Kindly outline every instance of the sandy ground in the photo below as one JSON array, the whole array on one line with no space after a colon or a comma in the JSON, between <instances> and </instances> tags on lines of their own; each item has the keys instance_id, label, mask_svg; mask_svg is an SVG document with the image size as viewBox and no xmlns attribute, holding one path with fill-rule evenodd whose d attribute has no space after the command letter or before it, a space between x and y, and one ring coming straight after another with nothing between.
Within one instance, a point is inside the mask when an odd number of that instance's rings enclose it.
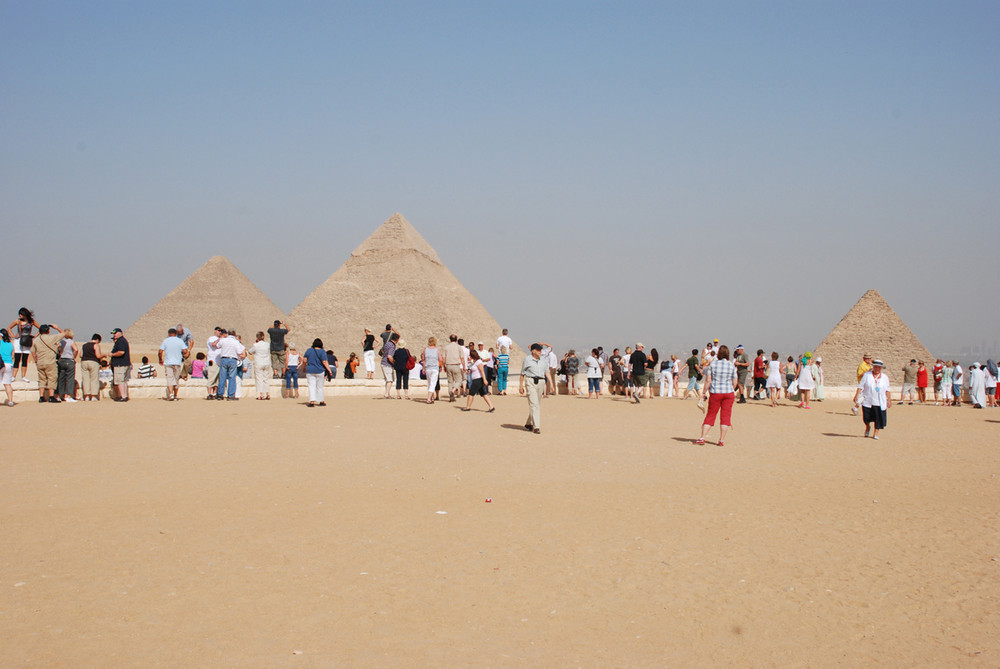
<instances>
[{"instance_id":1,"label":"sandy ground","mask_svg":"<svg viewBox=\"0 0 1000 669\"><path fill-rule=\"evenodd\" d=\"M460 413L455 405L347 397L314 410L286 401L89 403L0 407L6 437L0 450L0 573L0 667L997 667L1000 663L1000 439L1000 410L894 406L881 441L863 440L861 420L848 414L848 402L828 401L809 411L753 403L738 407L726 447L692 445L702 417L693 402L654 399L636 406L617 399L554 398L543 402L543 434L524 432L525 400L499 397L497 413Z\"/></svg>"}]
</instances>

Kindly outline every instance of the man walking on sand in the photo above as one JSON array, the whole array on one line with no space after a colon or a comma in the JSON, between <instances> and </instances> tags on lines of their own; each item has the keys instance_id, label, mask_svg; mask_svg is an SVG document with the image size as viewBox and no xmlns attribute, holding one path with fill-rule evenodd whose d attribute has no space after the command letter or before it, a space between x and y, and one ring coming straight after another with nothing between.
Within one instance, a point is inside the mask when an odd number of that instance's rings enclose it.
<instances>
[{"instance_id":1,"label":"man walking on sand","mask_svg":"<svg viewBox=\"0 0 1000 669\"><path fill-rule=\"evenodd\" d=\"M540 435L541 420L540 415L541 398L545 389L553 385L552 378L549 369L547 357L542 355L542 345L538 343L533 343L530 348L530 354L526 356L522 366L519 383L519 394L523 395L527 394L529 413L525 426L526 429Z\"/></svg>"},{"instance_id":2,"label":"man walking on sand","mask_svg":"<svg viewBox=\"0 0 1000 669\"><path fill-rule=\"evenodd\" d=\"M743 345L739 344L736 349L733 363L737 371L738 384L737 391L740 398L737 403L741 404L746 402L748 379L750 366L751 362L749 356L745 351Z\"/></svg>"},{"instance_id":3,"label":"man walking on sand","mask_svg":"<svg viewBox=\"0 0 1000 669\"><path fill-rule=\"evenodd\" d=\"M167 389L167 401L174 401L178 399L178 388L183 362L190 352L186 343L180 337L176 328L170 328L166 339L162 342L158 352L159 363L164 366Z\"/></svg>"},{"instance_id":4,"label":"man walking on sand","mask_svg":"<svg viewBox=\"0 0 1000 669\"><path fill-rule=\"evenodd\" d=\"M635 351L631 354L629 362L632 370L630 389L633 399L636 404L640 403L639 397L645 384L646 367L647 357L643 350L643 343L637 342Z\"/></svg>"},{"instance_id":5,"label":"man walking on sand","mask_svg":"<svg viewBox=\"0 0 1000 669\"><path fill-rule=\"evenodd\" d=\"M753 399L758 400L762 399L760 396L760 390L766 390L767 368L763 349L758 349L757 356L753 362Z\"/></svg>"},{"instance_id":6,"label":"man walking on sand","mask_svg":"<svg viewBox=\"0 0 1000 669\"><path fill-rule=\"evenodd\" d=\"M457 335L451 334L449 338L449 342L444 348L444 362L448 385L450 402L455 402L456 396L460 395L460 391L464 370L464 353L462 348L459 344Z\"/></svg>"}]
</instances>

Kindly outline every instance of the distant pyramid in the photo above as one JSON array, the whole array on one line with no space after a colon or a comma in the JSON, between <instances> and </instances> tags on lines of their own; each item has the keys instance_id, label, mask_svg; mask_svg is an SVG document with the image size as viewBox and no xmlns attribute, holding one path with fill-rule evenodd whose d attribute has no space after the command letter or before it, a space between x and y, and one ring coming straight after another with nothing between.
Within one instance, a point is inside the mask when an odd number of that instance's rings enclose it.
<instances>
[{"instance_id":1,"label":"distant pyramid","mask_svg":"<svg viewBox=\"0 0 1000 669\"><path fill-rule=\"evenodd\" d=\"M932 367L934 358L880 294L874 289L866 292L833 329L815 350L814 355L823 358L824 381L826 385L857 385L856 371L864 353L868 352L885 363L885 369L894 387L898 387L902 380L901 369L912 359L924 360L928 368Z\"/></svg>"},{"instance_id":2,"label":"distant pyramid","mask_svg":"<svg viewBox=\"0 0 1000 669\"><path fill-rule=\"evenodd\" d=\"M241 335L243 343L248 346L254 344L256 332L272 326L275 319L286 320L286 315L237 268L227 259L221 256L214 256L163 298L124 332L132 350L138 353L156 349L167 335L167 329L181 323L194 334L196 349L205 350L207 339L216 326L233 329Z\"/></svg>"},{"instance_id":3,"label":"distant pyramid","mask_svg":"<svg viewBox=\"0 0 1000 669\"><path fill-rule=\"evenodd\" d=\"M389 323L400 333L406 346L418 359L430 336L436 336L439 348L445 345L450 334L486 343L486 348L494 347L501 328L483 306L443 264L435 251L403 216L396 212L367 239L353 251L345 263L301 302L290 314L290 338L302 347L318 337L344 361L352 351L361 355L365 327L378 336Z\"/></svg>"}]
</instances>

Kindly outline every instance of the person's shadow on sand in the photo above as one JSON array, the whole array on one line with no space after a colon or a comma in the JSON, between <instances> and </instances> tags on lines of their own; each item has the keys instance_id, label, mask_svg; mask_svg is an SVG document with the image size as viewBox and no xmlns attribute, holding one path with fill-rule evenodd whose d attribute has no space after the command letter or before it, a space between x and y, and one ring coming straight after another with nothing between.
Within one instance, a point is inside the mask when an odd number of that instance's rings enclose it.
<instances>
[{"instance_id":1,"label":"person's shadow on sand","mask_svg":"<svg viewBox=\"0 0 1000 669\"><path fill-rule=\"evenodd\" d=\"M515 430L525 432L527 431L524 425L520 425L505 423L500 426L505 429Z\"/></svg>"}]
</instances>

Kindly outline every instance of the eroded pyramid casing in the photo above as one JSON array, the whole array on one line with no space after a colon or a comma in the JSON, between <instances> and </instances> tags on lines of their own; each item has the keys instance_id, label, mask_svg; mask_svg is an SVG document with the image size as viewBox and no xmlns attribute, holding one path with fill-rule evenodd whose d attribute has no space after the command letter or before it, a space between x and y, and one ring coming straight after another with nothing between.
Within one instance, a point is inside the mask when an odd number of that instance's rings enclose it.
<instances>
[{"instance_id":1,"label":"eroded pyramid casing","mask_svg":"<svg viewBox=\"0 0 1000 669\"><path fill-rule=\"evenodd\" d=\"M308 346L316 336L344 362L351 351L361 355L365 328L369 328L376 336L389 324L400 333L408 349L418 358L431 335L437 338L439 347L445 346L449 334L486 343L487 348L494 347L501 330L499 325L481 304L443 264L435 251L402 215L395 213L353 251L345 263L301 302L289 315L292 332L288 337L300 347Z\"/></svg>"}]
</instances>

